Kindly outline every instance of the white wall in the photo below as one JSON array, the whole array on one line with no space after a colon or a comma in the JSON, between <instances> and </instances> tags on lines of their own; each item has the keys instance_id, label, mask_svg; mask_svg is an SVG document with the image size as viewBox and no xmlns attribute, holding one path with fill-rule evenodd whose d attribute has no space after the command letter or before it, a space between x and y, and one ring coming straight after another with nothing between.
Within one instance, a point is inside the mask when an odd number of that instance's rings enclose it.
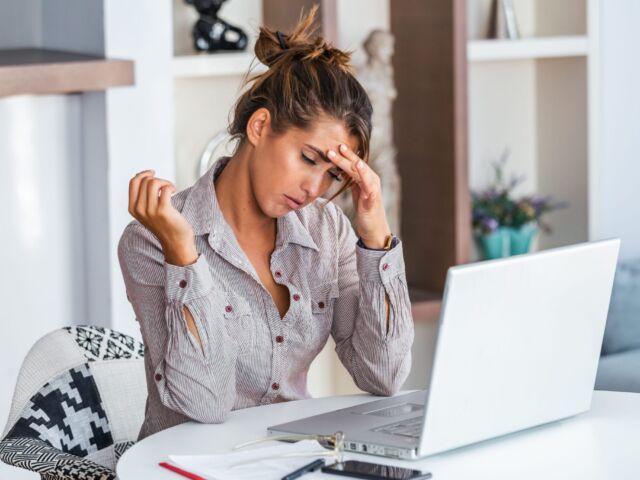
<instances>
[{"instance_id":1,"label":"white wall","mask_svg":"<svg viewBox=\"0 0 640 480\"><path fill-rule=\"evenodd\" d=\"M139 329L134 320L133 310L127 300L121 273L117 258L117 244L124 228L132 219L127 210L128 196L128 183L131 177L140 171L151 168L155 169L158 176L175 181L173 127L173 83L171 75L172 41L171 10L170 0L137 0L133 2L124 2L120 0L104 0L104 32L105 55L109 58L123 58L135 61L135 86L108 90L105 95L106 137L108 156L107 182L108 206L109 287L112 327L139 338Z\"/></svg>"},{"instance_id":2,"label":"white wall","mask_svg":"<svg viewBox=\"0 0 640 480\"><path fill-rule=\"evenodd\" d=\"M640 184L640 55L637 50L640 45L640 31L637 26L640 21L640 3L635 0L607 0L601 2L601 81L602 111L601 122L602 130L600 171L595 172L599 193L592 208L596 209L597 224L593 234L597 238L617 236L622 238L621 256L627 258L640 256L640 203L638 195Z\"/></svg>"},{"instance_id":3,"label":"white wall","mask_svg":"<svg viewBox=\"0 0 640 480\"><path fill-rule=\"evenodd\" d=\"M22 360L37 339L50 331L79 321L86 313L82 221L82 167L80 129L82 114L81 101L79 95L21 96L0 99L0 206L2 213L0 256L3 274L0 278L1 305L0 324L2 343L0 350L0 420L3 429L9 410L13 389ZM20 473L2 465L0 469L0 478L21 478Z\"/></svg>"}]
</instances>

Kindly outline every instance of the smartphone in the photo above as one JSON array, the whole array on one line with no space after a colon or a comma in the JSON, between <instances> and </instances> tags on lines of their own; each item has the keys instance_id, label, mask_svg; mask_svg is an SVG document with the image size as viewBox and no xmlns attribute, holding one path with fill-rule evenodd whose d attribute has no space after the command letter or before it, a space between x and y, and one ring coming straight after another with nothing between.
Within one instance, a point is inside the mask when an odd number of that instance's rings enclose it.
<instances>
[{"instance_id":1,"label":"smartphone","mask_svg":"<svg viewBox=\"0 0 640 480\"><path fill-rule=\"evenodd\" d=\"M374 480L410 480L429 479L432 477L431 473L407 468L370 463L352 460L349 460L344 462L332 464L321 468L322 472L356 478Z\"/></svg>"}]
</instances>

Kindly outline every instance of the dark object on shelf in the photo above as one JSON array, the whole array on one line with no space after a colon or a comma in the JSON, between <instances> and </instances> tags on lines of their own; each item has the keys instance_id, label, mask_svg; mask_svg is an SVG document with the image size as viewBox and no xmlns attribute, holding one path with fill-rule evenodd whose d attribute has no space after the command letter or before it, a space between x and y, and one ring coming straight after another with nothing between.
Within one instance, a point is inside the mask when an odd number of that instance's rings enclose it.
<instances>
[{"instance_id":1,"label":"dark object on shelf","mask_svg":"<svg viewBox=\"0 0 640 480\"><path fill-rule=\"evenodd\" d=\"M200 17L193 27L192 33L194 44L194 48L199 51L203 51L212 52L225 50L230 51L237 51L246 49L248 38L243 30L228 23L218 17L218 12L226 0L185 0L186 3L194 6L199 13Z\"/></svg>"},{"instance_id":2,"label":"dark object on shelf","mask_svg":"<svg viewBox=\"0 0 640 480\"><path fill-rule=\"evenodd\" d=\"M520 38L520 34L517 20L512 0L493 0L490 15L490 22L488 32L488 38L493 39L510 39L512 40Z\"/></svg>"}]
</instances>

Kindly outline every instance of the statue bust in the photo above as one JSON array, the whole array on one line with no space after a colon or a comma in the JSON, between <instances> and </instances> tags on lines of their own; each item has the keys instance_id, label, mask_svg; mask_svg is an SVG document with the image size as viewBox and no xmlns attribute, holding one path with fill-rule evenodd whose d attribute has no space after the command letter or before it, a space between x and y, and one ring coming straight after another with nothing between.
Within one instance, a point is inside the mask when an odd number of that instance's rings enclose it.
<instances>
[{"instance_id":1,"label":"statue bust","mask_svg":"<svg viewBox=\"0 0 640 480\"><path fill-rule=\"evenodd\" d=\"M373 30L363 44L367 57L366 64L358 70L357 77L369 95L373 108L372 122L373 126L370 148L369 164L380 177L386 214L389 225L394 234L400 235L400 214L401 184L396 162L396 150L393 143L393 130L392 105L397 95L394 83L393 67L391 61L394 51L394 37L390 32L379 30ZM355 217L350 192L348 192L337 202L352 221Z\"/></svg>"}]
</instances>

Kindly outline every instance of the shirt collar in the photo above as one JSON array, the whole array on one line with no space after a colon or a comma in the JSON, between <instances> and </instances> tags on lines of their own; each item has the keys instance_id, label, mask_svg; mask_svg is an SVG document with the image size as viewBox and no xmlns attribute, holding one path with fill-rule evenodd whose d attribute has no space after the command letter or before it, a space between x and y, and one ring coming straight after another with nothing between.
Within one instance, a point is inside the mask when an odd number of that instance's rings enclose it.
<instances>
[{"instance_id":1,"label":"shirt collar","mask_svg":"<svg viewBox=\"0 0 640 480\"><path fill-rule=\"evenodd\" d=\"M182 213L191 225L195 235L203 235L207 233L213 233L216 227L225 221L220 209L215 192L214 181L215 176L228 162L231 157L220 157L205 174L200 177L192 187L185 201L183 208Z\"/></svg>"},{"instance_id":2,"label":"shirt collar","mask_svg":"<svg viewBox=\"0 0 640 480\"><path fill-rule=\"evenodd\" d=\"M317 245L295 211L292 211L287 214L278 218L277 222L278 229L278 233L276 241L276 246L283 246L289 243L294 243L318 251L320 250Z\"/></svg>"},{"instance_id":3,"label":"shirt collar","mask_svg":"<svg viewBox=\"0 0 640 480\"><path fill-rule=\"evenodd\" d=\"M220 209L215 192L214 179L229 162L230 157L224 156L219 158L205 174L198 179L191 189L185 201L182 213L192 226L195 235L215 234L216 229L227 224ZM276 240L276 246L283 246L289 243L296 244L319 251L318 247L296 212L293 211L277 219L278 234Z\"/></svg>"}]
</instances>

